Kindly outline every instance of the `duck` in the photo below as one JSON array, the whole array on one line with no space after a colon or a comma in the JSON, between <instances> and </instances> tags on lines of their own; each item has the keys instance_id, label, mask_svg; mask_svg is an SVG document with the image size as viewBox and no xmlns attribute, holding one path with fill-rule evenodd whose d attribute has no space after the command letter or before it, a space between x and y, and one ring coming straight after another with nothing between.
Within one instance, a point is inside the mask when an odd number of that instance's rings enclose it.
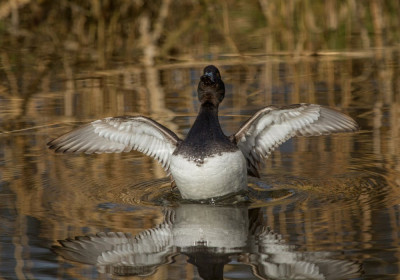
<instances>
[{"instance_id":1,"label":"duck","mask_svg":"<svg viewBox=\"0 0 400 280\"><path fill-rule=\"evenodd\" d=\"M248 187L248 176L260 177L259 171L264 162L275 149L290 138L297 136L316 136L358 131L359 127L355 120L342 112L321 105L304 103L281 106L267 106L259 110L240 126L236 133L229 136L225 135L221 127L218 116L218 109L225 96L225 86L218 68L212 64L205 67L199 81L197 91L199 100L201 105L196 119L185 138L181 139L172 131L163 125L150 118L143 116L127 116L109 117L93 121L64 134L47 143L48 147L58 153L80 153L93 154L129 152L135 150L143 153L157 160L171 177L173 183L178 189L183 199L192 200L205 200L219 198L246 191Z\"/></svg>"}]
</instances>

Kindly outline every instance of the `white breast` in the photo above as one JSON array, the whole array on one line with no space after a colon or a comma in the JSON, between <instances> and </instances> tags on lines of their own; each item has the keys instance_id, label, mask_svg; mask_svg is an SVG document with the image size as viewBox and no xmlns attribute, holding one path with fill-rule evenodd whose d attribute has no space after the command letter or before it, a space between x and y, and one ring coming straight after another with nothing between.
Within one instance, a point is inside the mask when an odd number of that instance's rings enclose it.
<instances>
[{"instance_id":1,"label":"white breast","mask_svg":"<svg viewBox=\"0 0 400 280\"><path fill-rule=\"evenodd\" d=\"M192 161L188 161L188 159L180 155L173 155L171 159L170 168L171 173L183 198L188 199L206 199L225 195L247 189L247 168L245 159L241 151L218 154L204 159L204 164L198 165Z\"/></svg>"}]
</instances>

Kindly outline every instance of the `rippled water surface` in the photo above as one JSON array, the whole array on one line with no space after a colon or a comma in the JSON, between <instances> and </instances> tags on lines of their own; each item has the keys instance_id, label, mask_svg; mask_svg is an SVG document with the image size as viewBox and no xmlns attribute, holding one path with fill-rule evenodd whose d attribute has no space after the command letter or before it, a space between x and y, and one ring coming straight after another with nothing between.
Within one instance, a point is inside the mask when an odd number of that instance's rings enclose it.
<instances>
[{"instance_id":1,"label":"rippled water surface","mask_svg":"<svg viewBox=\"0 0 400 280\"><path fill-rule=\"evenodd\" d=\"M27 48L1 51L0 116L0 279L112 279L128 276L132 279L400 279L400 55L398 46L379 48L379 41L374 41L375 47L335 52L305 53L294 51L290 53L269 52L269 48L246 49L245 38L225 36L226 42L241 42L234 53L226 52L214 42L202 57L199 49L187 47L178 58L149 62L146 50L140 56L140 61L111 57L107 63L92 53L96 63L79 63L71 54L75 45L70 41L63 42L67 51L56 57L46 57L35 65L27 54ZM156 161L137 152L120 154L86 155L56 154L46 148L46 142L86 122L109 116L146 114L184 137L194 121L199 107L196 92L198 80L203 67L211 63L219 66L227 90L225 99L220 107L220 120L226 135L232 134L257 110L269 104L318 103L342 111L355 119L362 127L358 133L305 138L293 138L273 152L260 172L262 178L250 178L248 193L212 203L196 203L181 200L178 190L171 188L171 180ZM249 36L256 42L262 35L258 31ZM240 15L232 15L231 21L240 22ZM26 63L17 62L20 55L26 59ZM151 44L142 38L141 45ZM164 38L163 44L173 44Z\"/></svg>"},{"instance_id":2,"label":"rippled water surface","mask_svg":"<svg viewBox=\"0 0 400 280\"><path fill-rule=\"evenodd\" d=\"M171 189L170 181L157 162L138 153L103 155L78 155L56 154L46 149L47 141L87 120L124 113L137 113L132 109L138 102L151 103L147 95L130 99L122 109L111 109L113 94L122 94L126 99L135 92L121 89L111 95L104 87L125 87L110 82L115 76L100 77L102 83L87 82L89 86L77 85L77 89L70 96L64 91L39 94L31 102L33 119L18 120L21 128L2 132L0 136L1 146L1 275L7 278L106 278L112 275L152 275L153 279L212 278L223 273L226 279L288 278L305 274L307 279L359 279L396 278L399 271L399 212L398 121L396 104L364 106L356 102L345 108L339 103L329 104L324 85L315 94L321 104L335 105L356 119L363 128L358 133L309 138L295 138L284 144L269 158L260 179L250 179L250 190L245 201L238 202L236 198L213 205L200 205L182 201L177 191ZM196 85L202 66L157 71L162 76L183 77L180 91L166 86L160 88L164 107L162 112L153 113L151 105L139 107L138 112L152 116L184 136L194 119L198 104L195 98ZM250 84L258 83L260 75L251 76L239 66L221 66L229 91L221 109L221 122L228 134L236 130L248 116L262 106L267 95L264 91L253 97L250 90L238 90L234 76L239 75ZM91 239L77 239L78 254L51 248L60 244L56 241L89 235ZM77 105L68 119L65 113L68 97L93 109L93 114L81 116L87 109L82 105ZM271 93L272 99L293 99L291 89L285 93L277 89ZM257 74L265 71L265 64L250 65ZM340 99L342 92L339 88L333 94ZM333 64L339 66L348 61L336 60ZM123 244L112 248L112 242ZM322 63L319 59L315 59L314 64ZM278 67L286 67L283 61ZM1 104L6 108L6 99ZM280 86L291 86L289 82Z\"/></svg>"}]
</instances>

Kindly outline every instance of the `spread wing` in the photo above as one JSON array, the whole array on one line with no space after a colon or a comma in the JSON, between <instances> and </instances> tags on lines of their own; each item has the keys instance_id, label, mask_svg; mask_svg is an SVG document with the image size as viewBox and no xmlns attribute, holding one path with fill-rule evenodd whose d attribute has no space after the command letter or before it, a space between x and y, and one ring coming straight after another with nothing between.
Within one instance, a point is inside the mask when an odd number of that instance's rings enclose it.
<instances>
[{"instance_id":1,"label":"spread wing","mask_svg":"<svg viewBox=\"0 0 400 280\"><path fill-rule=\"evenodd\" d=\"M352 118L336 110L313 104L296 104L279 108L272 106L265 107L253 115L231 138L238 146L243 153L247 160L248 166L248 174L259 177L257 169L263 160L267 158L271 152L281 144L294 136L315 136L324 135L341 132L353 132L358 130L358 125Z\"/></svg>"},{"instance_id":2,"label":"spread wing","mask_svg":"<svg viewBox=\"0 0 400 280\"><path fill-rule=\"evenodd\" d=\"M86 264L96 265L102 270L109 272L113 272L118 271L119 275L138 274L145 273L155 269L160 265L166 262L167 257L173 252L173 239L171 231L174 215L173 211L167 211L165 215L165 221L156 227L145 231L135 236L128 233L116 232L100 233L90 236L82 236L59 241L60 245L53 246L52 250L59 255L68 260L74 261Z\"/></svg>"},{"instance_id":3,"label":"spread wing","mask_svg":"<svg viewBox=\"0 0 400 280\"><path fill-rule=\"evenodd\" d=\"M128 152L132 150L136 150L141 152L158 160L166 170L168 170L171 156L173 152L181 140L170 130L152 119L141 116L124 116L122 117L111 117L94 121L69 132L51 141L47 144L51 150L53 148L56 152L73 153L85 153L89 154L96 153L115 153Z\"/></svg>"}]
</instances>

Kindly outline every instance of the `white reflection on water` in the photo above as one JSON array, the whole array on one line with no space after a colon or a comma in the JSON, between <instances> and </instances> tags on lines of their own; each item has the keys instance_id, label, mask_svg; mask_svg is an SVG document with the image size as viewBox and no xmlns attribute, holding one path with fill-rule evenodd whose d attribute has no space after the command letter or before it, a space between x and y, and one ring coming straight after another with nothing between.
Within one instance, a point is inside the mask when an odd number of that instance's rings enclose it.
<instances>
[{"instance_id":1,"label":"white reflection on water","mask_svg":"<svg viewBox=\"0 0 400 280\"><path fill-rule=\"evenodd\" d=\"M361 267L359 263L345 260L335 259L335 253L321 251L311 252L305 252L297 251L295 246L287 244L281 236L262 224L262 209L258 208L249 209L245 206L227 206L191 204L181 204L176 209L167 210L162 223L135 236L128 233L99 233L95 235L60 241L61 246L54 246L53 250L69 260L95 265L99 272L125 276L130 275L147 276L153 274L160 265L170 262L172 257L178 254L183 254L189 257L187 261L195 266L200 277L204 279L222 279L225 265L235 258L241 262L252 267L254 275L262 279L298 279L299 277L309 279L346 279L358 277L361 273Z\"/></svg>"}]
</instances>

